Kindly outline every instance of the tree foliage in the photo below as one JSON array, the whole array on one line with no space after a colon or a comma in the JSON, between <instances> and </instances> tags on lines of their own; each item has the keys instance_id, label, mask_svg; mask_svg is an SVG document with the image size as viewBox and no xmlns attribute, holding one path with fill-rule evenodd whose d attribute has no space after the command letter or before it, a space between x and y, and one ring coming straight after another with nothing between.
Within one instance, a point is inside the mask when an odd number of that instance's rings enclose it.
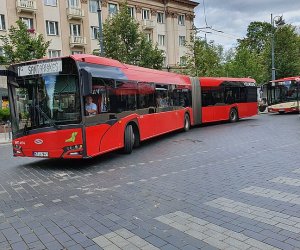
<instances>
[{"instance_id":1,"label":"tree foliage","mask_svg":"<svg viewBox=\"0 0 300 250\"><path fill-rule=\"evenodd\" d=\"M237 46L224 53L222 45L216 45L213 41L209 42L200 38L195 38L190 45L187 46L190 52L186 55L187 59L187 67L181 72L195 76L218 76L241 77L252 77L260 84L267 82L271 79L271 44L274 36L274 51L275 57L276 79L300 74L300 36L292 25L286 24L284 20L281 18L275 21L275 27L266 22L251 22L248 27L246 37L242 39L237 40Z\"/></svg>"},{"instance_id":2,"label":"tree foliage","mask_svg":"<svg viewBox=\"0 0 300 250\"><path fill-rule=\"evenodd\" d=\"M157 46L153 46L151 41L148 41L144 33L139 30L139 25L130 15L128 9L127 3L120 4L120 12L112 17L107 19L103 27L103 41L105 53L105 56L118 60L124 63L133 64L144 67L159 69L163 68L162 67L163 61L163 56L162 51L159 50Z\"/></svg>"},{"instance_id":3,"label":"tree foliage","mask_svg":"<svg viewBox=\"0 0 300 250\"><path fill-rule=\"evenodd\" d=\"M271 78L271 71L272 67L271 56L271 47L273 36L274 38L274 53L275 57L276 79L290 76L299 75L300 71L300 59L298 55L300 54L300 36L296 32L294 27L285 23L282 18L276 22L276 27L272 27L272 25L265 22L253 22L248 26L246 38L238 40L238 46L236 47L235 56L224 65L229 76L242 77L251 76L259 83L268 82Z\"/></svg>"},{"instance_id":4,"label":"tree foliage","mask_svg":"<svg viewBox=\"0 0 300 250\"><path fill-rule=\"evenodd\" d=\"M25 23L20 20L16 21L17 27L11 26L9 29L8 34L0 36L0 40L2 40L3 44L3 48L5 55L5 57L1 59L7 63L13 63L35 59L41 58L45 55L50 43L49 41L45 41L42 34L35 34L34 31L29 31Z\"/></svg>"},{"instance_id":5,"label":"tree foliage","mask_svg":"<svg viewBox=\"0 0 300 250\"><path fill-rule=\"evenodd\" d=\"M214 43L214 41L207 42L206 40L197 37L195 38L191 38L191 43L187 47L190 52L186 55L187 63L186 67L180 72L193 76L217 76L222 75L223 71L223 67L222 63L223 59L223 47Z\"/></svg>"}]
</instances>

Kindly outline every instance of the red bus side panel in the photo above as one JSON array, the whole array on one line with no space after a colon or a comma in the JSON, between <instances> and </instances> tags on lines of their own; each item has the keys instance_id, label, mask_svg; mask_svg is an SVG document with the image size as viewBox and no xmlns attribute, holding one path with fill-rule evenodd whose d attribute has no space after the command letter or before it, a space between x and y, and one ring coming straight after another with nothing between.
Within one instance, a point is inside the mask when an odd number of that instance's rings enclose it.
<instances>
[{"instance_id":1,"label":"red bus side panel","mask_svg":"<svg viewBox=\"0 0 300 250\"><path fill-rule=\"evenodd\" d=\"M101 124L99 125L98 125L86 127L86 142L87 156L93 156L99 154L100 150L100 143L102 138L105 133L111 126L107 124Z\"/></svg>"},{"instance_id":2,"label":"red bus side panel","mask_svg":"<svg viewBox=\"0 0 300 250\"><path fill-rule=\"evenodd\" d=\"M155 115L157 114L145 114L147 115L142 115L138 118L140 133L140 140L142 141L148 138L150 138L154 136L154 132L156 124L156 119Z\"/></svg>"},{"instance_id":3,"label":"red bus side panel","mask_svg":"<svg viewBox=\"0 0 300 250\"><path fill-rule=\"evenodd\" d=\"M202 122L204 123L220 121L228 120L229 118L229 113L231 108L235 107L239 110L238 111L239 118L244 118L252 116L257 115L257 113L258 107L256 102L252 103L239 103L230 105L218 106L213 106L203 107L202 110Z\"/></svg>"},{"instance_id":4,"label":"red bus side panel","mask_svg":"<svg viewBox=\"0 0 300 250\"><path fill-rule=\"evenodd\" d=\"M225 105L223 106L214 106L214 121L221 121L228 120L229 118L229 113L232 106L233 105Z\"/></svg>"},{"instance_id":5,"label":"red bus side panel","mask_svg":"<svg viewBox=\"0 0 300 250\"><path fill-rule=\"evenodd\" d=\"M184 123L184 110L177 110L175 111L163 112L155 114L156 118L155 134L157 135L165 133L171 131L176 130L183 127Z\"/></svg>"},{"instance_id":6,"label":"red bus side panel","mask_svg":"<svg viewBox=\"0 0 300 250\"><path fill-rule=\"evenodd\" d=\"M252 116L257 115L258 111L258 107L257 102L252 102L254 103L239 103L237 104L239 116L239 118L244 118Z\"/></svg>"},{"instance_id":7,"label":"red bus side panel","mask_svg":"<svg viewBox=\"0 0 300 250\"><path fill-rule=\"evenodd\" d=\"M214 106L209 106L207 107L203 107L202 110L202 123L205 123L214 121Z\"/></svg>"}]
</instances>

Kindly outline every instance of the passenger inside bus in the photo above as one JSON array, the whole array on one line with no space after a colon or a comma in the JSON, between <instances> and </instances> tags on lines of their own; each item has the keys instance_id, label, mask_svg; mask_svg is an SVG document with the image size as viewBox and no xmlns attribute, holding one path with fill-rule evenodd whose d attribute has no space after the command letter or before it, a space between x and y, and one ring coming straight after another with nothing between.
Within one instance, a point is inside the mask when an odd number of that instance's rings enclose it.
<instances>
[{"instance_id":1,"label":"passenger inside bus","mask_svg":"<svg viewBox=\"0 0 300 250\"><path fill-rule=\"evenodd\" d=\"M92 116L97 114L98 113L97 110L97 106L93 101L93 100L92 96L86 96L85 101L86 99L85 112L86 110L86 115L88 116Z\"/></svg>"}]
</instances>

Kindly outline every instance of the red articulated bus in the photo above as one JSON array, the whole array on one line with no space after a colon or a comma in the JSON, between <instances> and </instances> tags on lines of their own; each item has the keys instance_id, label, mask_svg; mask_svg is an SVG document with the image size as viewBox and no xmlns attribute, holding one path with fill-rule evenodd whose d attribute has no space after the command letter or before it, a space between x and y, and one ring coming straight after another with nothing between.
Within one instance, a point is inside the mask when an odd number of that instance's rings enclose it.
<instances>
[{"instance_id":1,"label":"red articulated bus","mask_svg":"<svg viewBox=\"0 0 300 250\"><path fill-rule=\"evenodd\" d=\"M189 130L191 125L226 120L234 122L240 118L249 117L257 114L257 93L255 81L249 78L196 78L183 75L123 64L115 60L89 55L74 55L69 57L31 61L10 66L7 72L13 135L13 156L28 157L57 158L90 158L114 150L123 148L124 152L131 153L132 149L138 146L141 141L176 130Z\"/></svg>"}]
</instances>

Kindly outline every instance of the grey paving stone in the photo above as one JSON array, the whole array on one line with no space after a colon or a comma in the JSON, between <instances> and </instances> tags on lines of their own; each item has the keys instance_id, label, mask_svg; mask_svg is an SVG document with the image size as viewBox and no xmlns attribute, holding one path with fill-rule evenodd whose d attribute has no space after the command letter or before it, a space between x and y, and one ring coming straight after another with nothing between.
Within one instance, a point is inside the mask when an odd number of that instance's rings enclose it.
<instances>
[{"instance_id":1,"label":"grey paving stone","mask_svg":"<svg viewBox=\"0 0 300 250\"><path fill-rule=\"evenodd\" d=\"M45 233L47 234L40 235L37 237L41 240L40 241L44 243L44 244L47 243L54 241L55 241L55 238L49 233Z\"/></svg>"},{"instance_id":2,"label":"grey paving stone","mask_svg":"<svg viewBox=\"0 0 300 250\"><path fill-rule=\"evenodd\" d=\"M50 241L52 242L45 243L45 246L48 248L46 249L52 250L63 249L63 246L57 241Z\"/></svg>"},{"instance_id":3,"label":"grey paving stone","mask_svg":"<svg viewBox=\"0 0 300 250\"><path fill-rule=\"evenodd\" d=\"M0 173L0 245L1 250L13 243L22 242L22 236L35 234L39 238L44 236L43 242L48 245L56 241L65 249L76 248L101 249L90 240L124 227L144 241L149 237L156 237L165 242L160 248L173 246L182 249L215 249L207 244L167 225L153 221L153 218L176 211L181 211L232 231L243 234L259 241L270 240L276 246L297 248L299 234L273 225L261 222L205 205L204 203L223 197L286 215L300 218L300 207L296 198L300 193L296 186L268 181L281 177L300 179L295 170L299 168L300 156L298 152L299 140L295 131L299 131L299 116L281 116L265 114L233 124L217 124L198 127L186 133L173 133L144 143L130 155L120 155L114 152L89 161L75 161L41 160L25 158L12 158L10 147L0 149L0 154L5 157L5 165L1 165ZM294 197L291 203L279 194L272 193L273 197L264 197L239 191L253 186L280 191ZM47 249L42 241L38 240L27 245L34 249ZM4 229L9 240L1 238ZM27 211L19 210L16 215L13 211L24 207ZM84 235L76 237L77 242L70 237L74 235ZM221 234L216 234L220 239L225 236ZM62 202L52 203L58 198ZM34 207L36 203L44 206ZM249 211L245 208L241 214ZM274 131L281 132L274 136ZM288 221L288 226L294 221Z\"/></svg>"},{"instance_id":4,"label":"grey paving stone","mask_svg":"<svg viewBox=\"0 0 300 250\"><path fill-rule=\"evenodd\" d=\"M160 248L161 247L167 244L167 242L156 236L152 235L153 236L150 236L144 239L146 240L146 241L155 246Z\"/></svg>"},{"instance_id":5,"label":"grey paving stone","mask_svg":"<svg viewBox=\"0 0 300 250\"><path fill-rule=\"evenodd\" d=\"M102 248L96 245L92 245L94 246L90 246L84 249L88 250L102 250Z\"/></svg>"},{"instance_id":6,"label":"grey paving stone","mask_svg":"<svg viewBox=\"0 0 300 250\"><path fill-rule=\"evenodd\" d=\"M23 242L18 242L16 243L11 244L11 248L14 250L25 250L30 248Z\"/></svg>"},{"instance_id":7,"label":"grey paving stone","mask_svg":"<svg viewBox=\"0 0 300 250\"><path fill-rule=\"evenodd\" d=\"M271 238L266 238L268 239L264 240L264 242L269 244L280 249L290 250L295 248L291 245L275 239Z\"/></svg>"},{"instance_id":8,"label":"grey paving stone","mask_svg":"<svg viewBox=\"0 0 300 250\"><path fill-rule=\"evenodd\" d=\"M31 233L32 234L27 234L22 236L23 239L27 244L35 242L39 240L37 236L35 234Z\"/></svg>"}]
</instances>

